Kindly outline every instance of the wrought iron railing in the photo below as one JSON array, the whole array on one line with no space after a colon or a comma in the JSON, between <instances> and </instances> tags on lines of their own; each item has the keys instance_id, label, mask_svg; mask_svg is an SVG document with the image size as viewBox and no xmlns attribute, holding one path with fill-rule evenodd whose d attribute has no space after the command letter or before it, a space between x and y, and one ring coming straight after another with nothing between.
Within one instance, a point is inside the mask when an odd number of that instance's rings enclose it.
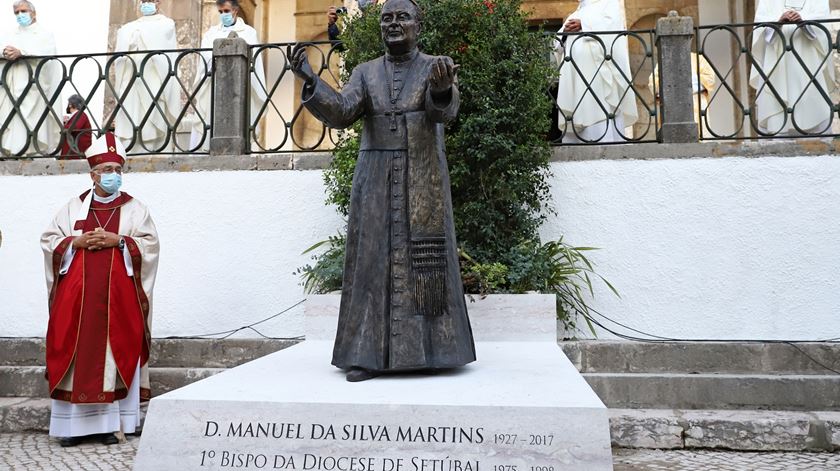
<instances>
[{"instance_id":1,"label":"wrought iron railing","mask_svg":"<svg viewBox=\"0 0 840 471\"><path fill-rule=\"evenodd\" d=\"M205 153L210 138L212 70L212 49L183 49L168 51L146 51L41 57L25 57L14 61L0 60L0 158L27 157L49 157L82 158L84 136L97 137L107 130L113 130L131 155L178 153ZM66 100L72 94L79 95L86 104L104 99L104 110L87 107L84 112L91 126L79 127L85 120L79 112L70 117L64 116Z\"/></svg>"},{"instance_id":2,"label":"wrought iron railing","mask_svg":"<svg viewBox=\"0 0 840 471\"><path fill-rule=\"evenodd\" d=\"M819 20L792 24L770 23L751 23L697 27L695 36L698 55L705 59L717 82L714 89L698 95L696 103L699 110L700 140L762 139L801 137L827 137L840 135L840 95L835 68L840 58L840 20ZM702 72L698 67L698 82ZM720 54L722 50L732 54Z\"/></svg>"},{"instance_id":3,"label":"wrought iron railing","mask_svg":"<svg viewBox=\"0 0 840 471\"><path fill-rule=\"evenodd\" d=\"M207 154L213 130L214 59L212 49L185 49L168 51L142 51L46 57L27 57L14 61L0 60L0 158L37 157L81 158L86 139L114 129L131 155L158 154ZM701 139L707 140L840 135L840 87L831 79L840 49L840 19L787 24L768 23L702 26L695 29L696 110ZM657 142L661 123L655 30L558 34L553 37L556 73L550 87L555 119L547 138L555 145ZM250 45L250 91L248 99L248 128L241 130L250 137L250 153L330 151L341 137L341 132L327 127L308 112L300 101L300 84L291 71L289 60L296 43ZM339 42L304 43L312 66L322 79L340 88L342 64ZM65 98L79 94L84 102L102 101L103 108L88 107L89 127L81 114L64 117ZM776 82L783 72L806 83L793 93ZM754 46L772 44L779 57L768 62L766 46L760 59ZM812 123L815 112L826 118Z\"/></svg>"},{"instance_id":4,"label":"wrought iron railing","mask_svg":"<svg viewBox=\"0 0 840 471\"><path fill-rule=\"evenodd\" d=\"M276 43L251 46L253 66L259 63L270 64L263 81L256 75L252 75L251 97L249 101L251 122L250 127L251 153L265 153L331 150L337 144L341 131L330 128L316 119L302 104L300 98L300 84L290 69L290 56L298 43ZM342 62L339 53L342 49L341 42L311 42L300 44L307 49L310 64L319 77L334 87L341 87L340 73Z\"/></svg>"},{"instance_id":5,"label":"wrought iron railing","mask_svg":"<svg viewBox=\"0 0 840 471\"><path fill-rule=\"evenodd\" d=\"M650 80L656 65L654 50L655 30L561 33L555 35L553 62L557 72L550 91L554 102L554 119L549 137L553 145L598 144L641 142L655 142L657 138L656 82Z\"/></svg>"}]
</instances>

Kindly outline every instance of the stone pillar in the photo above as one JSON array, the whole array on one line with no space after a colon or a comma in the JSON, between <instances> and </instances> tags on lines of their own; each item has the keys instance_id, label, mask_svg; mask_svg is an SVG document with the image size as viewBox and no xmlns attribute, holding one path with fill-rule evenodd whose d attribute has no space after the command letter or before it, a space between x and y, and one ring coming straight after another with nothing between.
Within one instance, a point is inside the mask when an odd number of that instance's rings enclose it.
<instances>
[{"instance_id":1,"label":"stone pillar","mask_svg":"<svg viewBox=\"0 0 840 471\"><path fill-rule=\"evenodd\" d=\"M210 142L210 155L242 155L248 153L250 140L248 107L249 95L250 49L246 41L231 33L231 38L214 40L213 55L214 60L212 136Z\"/></svg>"},{"instance_id":2,"label":"stone pillar","mask_svg":"<svg viewBox=\"0 0 840 471\"><path fill-rule=\"evenodd\" d=\"M658 20L656 30L659 67L659 89L661 117L661 140L665 143L685 143L698 141L698 128L693 109L695 96L692 87L691 44L694 32L693 19L689 17L679 17L675 11L671 11L668 16Z\"/></svg>"}]
</instances>

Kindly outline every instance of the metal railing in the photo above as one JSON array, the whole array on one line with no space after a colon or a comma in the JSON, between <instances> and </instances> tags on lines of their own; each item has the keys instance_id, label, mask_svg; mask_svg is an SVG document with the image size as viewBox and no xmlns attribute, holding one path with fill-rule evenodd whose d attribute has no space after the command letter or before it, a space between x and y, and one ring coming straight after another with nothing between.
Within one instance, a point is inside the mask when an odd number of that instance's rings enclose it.
<instances>
[{"instance_id":1,"label":"metal railing","mask_svg":"<svg viewBox=\"0 0 840 471\"><path fill-rule=\"evenodd\" d=\"M131 155L178 153L206 153L212 119L211 91L212 83L212 49L183 49L168 51L146 51L22 58L15 61L0 60L0 158L25 157L81 158L84 153L83 144L89 137L96 137L109 130L113 130ZM77 113L70 117L63 117L66 103L61 99L71 94L80 95L86 104L104 99L103 113L86 105L85 114ZM79 126L88 120L91 126Z\"/></svg>"},{"instance_id":2,"label":"metal railing","mask_svg":"<svg viewBox=\"0 0 840 471\"><path fill-rule=\"evenodd\" d=\"M554 64L557 70L557 80L551 89L557 119L553 122L560 135L552 130L551 141L553 145L598 144L640 142L655 142L657 138L656 84L650 78L657 65L654 52L655 30L558 33L554 39Z\"/></svg>"},{"instance_id":3,"label":"metal railing","mask_svg":"<svg viewBox=\"0 0 840 471\"><path fill-rule=\"evenodd\" d=\"M701 140L764 139L802 137L828 137L840 135L840 97L835 68L840 55L840 20L818 20L793 24L769 23L750 23L696 27L696 49L717 82L715 88L697 96ZM702 66L696 69L697 81L701 82ZM731 51L731 55L721 55L719 51Z\"/></svg>"},{"instance_id":4,"label":"metal railing","mask_svg":"<svg viewBox=\"0 0 840 471\"><path fill-rule=\"evenodd\" d=\"M330 128L318 120L305 108L300 99L300 84L291 71L290 62L292 52L299 43L306 48L310 64L314 72L333 87L340 88L341 82L340 78L342 63L339 53L342 49L341 42L323 42L263 44L251 46L252 68L260 64L270 64L263 80L253 70L250 103L251 153L304 152L334 149L342 131Z\"/></svg>"},{"instance_id":5,"label":"metal railing","mask_svg":"<svg viewBox=\"0 0 840 471\"><path fill-rule=\"evenodd\" d=\"M16 61L0 60L0 158L37 157L81 158L87 139L113 129L131 155L160 154L208 154L213 133L213 108L226 109L225 101L214 103L214 88L232 84L215 84L214 68L218 59L210 48L20 58ZM694 100L701 140L780 138L794 136L840 136L840 88L831 78L840 48L840 34L831 31L840 26L840 19L795 24L759 23L689 27L686 37L696 45ZM549 85L555 119L547 137L553 145L658 142L662 139L663 103L657 102L660 86L658 82L658 55L671 39L652 30L558 34L554 36L554 79ZM343 134L319 122L300 102L300 84L291 71L290 56L297 43L249 45L245 61L250 82L247 104L247 124L237 128L250 142L243 152L260 153L332 150ZM313 70L330 85L340 89L342 68L341 43L317 42L305 43ZM91 105L86 113L65 117L62 98L77 93L86 103L104 104L100 110ZM778 78L790 73L804 83L794 94L779 85ZM754 48L772 43L776 56ZM672 82L686 80L689 75L665 74ZM815 113L823 119L813 124Z\"/></svg>"}]
</instances>

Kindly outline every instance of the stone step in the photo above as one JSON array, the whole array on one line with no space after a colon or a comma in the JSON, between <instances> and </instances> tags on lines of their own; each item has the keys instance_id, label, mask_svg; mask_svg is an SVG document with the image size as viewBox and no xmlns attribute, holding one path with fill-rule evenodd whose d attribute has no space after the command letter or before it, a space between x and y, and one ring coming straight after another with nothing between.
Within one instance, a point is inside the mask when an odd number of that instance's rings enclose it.
<instances>
[{"instance_id":1,"label":"stone step","mask_svg":"<svg viewBox=\"0 0 840 471\"><path fill-rule=\"evenodd\" d=\"M244 363L296 344L298 340L250 339L153 339L152 344L150 364L155 367L229 368ZM0 366L43 366L45 361L45 342L43 338L0 338Z\"/></svg>"},{"instance_id":2,"label":"stone step","mask_svg":"<svg viewBox=\"0 0 840 471\"><path fill-rule=\"evenodd\" d=\"M691 410L630 409L610 409L609 414L613 447L652 449L717 448L744 451L840 451L840 412ZM50 400L41 398L0 398L0 433L11 433L31 430L38 431L47 431L49 427Z\"/></svg>"},{"instance_id":3,"label":"stone step","mask_svg":"<svg viewBox=\"0 0 840 471\"><path fill-rule=\"evenodd\" d=\"M702 448L718 448L743 451L840 451L840 412L832 411L801 412L795 411L756 411L700 410L620 409L610 409L610 424L613 447L661 449Z\"/></svg>"},{"instance_id":4,"label":"stone step","mask_svg":"<svg viewBox=\"0 0 840 471\"><path fill-rule=\"evenodd\" d=\"M41 366L0 366L0 398L7 397L24 397L47 398L49 394L48 385L44 377L45 368ZM153 397L184 386L191 383L208 377L225 370L225 368L151 368L149 373Z\"/></svg>"},{"instance_id":5,"label":"stone step","mask_svg":"<svg viewBox=\"0 0 840 471\"><path fill-rule=\"evenodd\" d=\"M605 404L612 408L676 409L722 409L819 410L840 410L840 375L784 375L658 374L588 373L583 376ZM48 397L48 388L44 376L44 367L35 366L13 367L0 367L0 397ZM150 378L153 395L159 395L221 372L225 368L150 368Z\"/></svg>"},{"instance_id":6,"label":"stone step","mask_svg":"<svg viewBox=\"0 0 840 471\"><path fill-rule=\"evenodd\" d=\"M655 409L757 409L780 410L840 410L840 375L754 375L732 374L684 374L584 373L584 377L603 402L610 408Z\"/></svg>"},{"instance_id":7,"label":"stone step","mask_svg":"<svg viewBox=\"0 0 840 471\"><path fill-rule=\"evenodd\" d=\"M224 371L227 368L150 368L150 385L153 397L174 390Z\"/></svg>"},{"instance_id":8,"label":"stone step","mask_svg":"<svg viewBox=\"0 0 840 471\"><path fill-rule=\"evenodd\" d=\"M11 397L0 397L0 433L10 433L26 431L45 431L49 430L50 405L50 400L45 398Z\"/></svg>"},{"instance_id":9,"label":"stone step","mask_svg":"<svg viewBox=\"0 0 840 471\"><path fill-rule=\"evenodd\" d=\"M784 343L706 342L679 342L647 343L620 341L583 341L561 342L560 346L582 373L720 373L824 375L832 373L818 363L840 371L840 343L798 343L793 345Z\"/></svg>"}]
</instances>

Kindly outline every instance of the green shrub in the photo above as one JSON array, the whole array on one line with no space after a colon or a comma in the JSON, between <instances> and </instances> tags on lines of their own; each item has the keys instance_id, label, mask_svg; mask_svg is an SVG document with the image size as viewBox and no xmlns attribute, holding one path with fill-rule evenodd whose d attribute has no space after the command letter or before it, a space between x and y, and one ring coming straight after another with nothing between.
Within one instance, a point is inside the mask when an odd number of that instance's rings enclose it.
<instances>
[{"instance_id":1,"label":"green shrub","mask_svg":"<svg viewBox=\"0 0 840 471\"><path fill-rule=\"evenodd\" d=\"M322 253L311 255L314 265L308 264L297 269L295 273L302 277L305 292L324 294L341 289L346 239L345 234L338 234L315 244L302 253L307 254L312 253L321 248L326 248Z\"/></svg>"}]
</instances>

